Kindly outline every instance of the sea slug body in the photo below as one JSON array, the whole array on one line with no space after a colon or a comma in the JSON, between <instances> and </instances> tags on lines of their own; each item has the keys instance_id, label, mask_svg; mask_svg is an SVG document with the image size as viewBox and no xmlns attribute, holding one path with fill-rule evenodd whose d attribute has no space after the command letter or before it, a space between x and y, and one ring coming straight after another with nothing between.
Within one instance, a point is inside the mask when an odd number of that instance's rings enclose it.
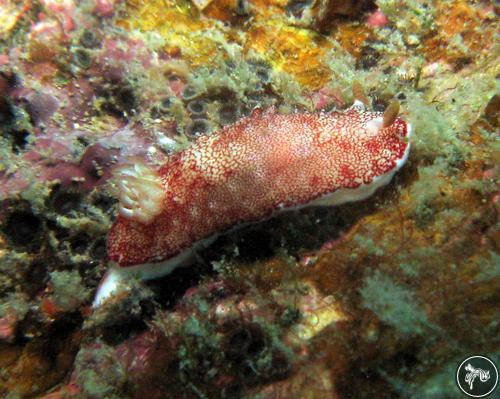
<instances>
[{"instance_id":1,"label":"sea slug body","mask_svg":"<svg viewBox=\"0 0 500 399\"><path fill-rule=\"evenodd\" d=\"M280 114L273 108L265 110L257 109L250 115L212 135L200 137L190 148L174 155L157 170L138 161L123 165L114 172L120 200L120 214L109 232L108 241L108 257L116 265L110 269L100 285L93 306L99 306L120 284L127 274L137 274L144 279L154 278L168 273L187 259L193 251L219 234L243 223L262 220L278 212L308 205L335 205L368 197L379 187L388 183L397 170L404 164L409 154L411 126L398 116L399 107L393 104L383 113L368 111L359 100L354 105L342 112L299 113L286 115Z\"/></svg>"}]
</instances>

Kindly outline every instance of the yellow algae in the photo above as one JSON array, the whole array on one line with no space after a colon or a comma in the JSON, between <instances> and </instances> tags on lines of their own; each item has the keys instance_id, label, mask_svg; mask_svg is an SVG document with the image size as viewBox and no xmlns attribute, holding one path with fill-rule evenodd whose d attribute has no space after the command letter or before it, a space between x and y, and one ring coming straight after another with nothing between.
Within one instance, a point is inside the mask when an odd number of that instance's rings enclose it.
<instances>
[{"instance_id":1,"label":"yellow algae","mask_svg":"<svg viewBox=\"0 0 500 399\"><path fill-rule=\"evenodd\" d=\"M10 33L15 27L17 23L22 16L26 9L20 6L23 2L7 0L0 3L0 39L6 39Z\"/></svg>"},{"instance_id":2,"label":"yellow algae","mask_svg":"<svg viewBox=\"0 0 500 399\"><path fill-rule=\"evenodd\" d=\"M254 12L258 13L267 18L275 17L278 15L284 14L284 9L288 3L288 0L250 0L250 2L254 8Z\"/></svg>"},{"instance_id":3,"label":"yellow algae","mask_svg":"<svg viewBox=\"0 0 500 399\"><path fill-rule=\"evenodd\" d=\"M285 19L272 18L266 10L257 10L245 28L236 30L223 25L219 20L203 16L191 2L183 0L155 0L144 3L132 0L128 3L128 17L120 21L119 25L130 30L136 29L143 32L154 30L166 40L165 50L169 53L179 52L193 66L200 66L209 62L226 53L221 41L236 42L243 46L245 53L252 52L258 54L277 70L286 72L291 75L302 85L311 89L319 89L330 79L331 72L324 59L324 55L331 49L330 41L325 36L309 30L288 25ZM210 15L223 20L227 20L232 17L231 12L221 13L220 6L226 3L218 1L207 6Z\"/></svg>"},{"instance_id":4,"label":"yellow algae","mask_svg":"<svg viewBox=\"0 0 500 399\"><path fill-rule=\"evenodd\" d=\"M344 25L339 25L336 31L333 35L334 39L338 41L344 49L348 51L353 57L358 58L361 56L363 45L372 35L372 30L368 26L361 24L348 24Z\"/></svg>"},{"instance_id":5,"label":"yellow algae","mask_svg":"<svg viewBox=\"0 0 500 399\"><path fill-rule=\"evenodd\" d=\"M316 336L324 329L333 323L347 319L346 315L342 312L340 303L334 299L332 295L325 296L316 289L312 284L307 284L307 293L304 297L299 297L295 305L301 312L302 318L291 330L291 335L297 337L302 340L309 340Z\"/></svg>"},{"instance_id":6,"label":"yellow algae","mask_svg":"<svg viewBox=\"0 0 500 399\"><path fill-rule=\"evenodd\" d=\"M129 1L128 18L119 22L120 26L130 30L136 29L144 32L153 30L162 36L166 41L165 50L169 53L175 53L180 50L182 57L195 66L206 63L213 59L221 50L217 45L218 43L209 32L218 21L200 19L200 13L191 2L182 0L171 1L167 0L154 0L149 2Z\"/></svg>"},{"instance_id":7,"label":"yellow algae","mask_svg":"<svg viewBox=\"0 0 500 399\"><path fill-rule=\"evenodd\" d=\"M448 62L461 64L472 62L472 57L469 55L473 52L486 53L491 50L495 43L494 37L495 29L487 29L488 24L485 24L480 11L476 7L463 0L449 4L445 2L441 3L437 3L438 10L434 23L436 27L436 34L430 36L423 42L427 52L426 56L430 61L441 60L447 60Z\"/></svg>"},{"instance_id":8,"label":"yellow algae","mask_svg":"<svg viewBox=\"0 0 500 399\"><path fill-rule=\"evenodd\" d=\"M288 73L304 86L314 90L324 86L332 73L324 62L324 56L331 46L325 37L312 31L296 27L288 26L277 20L272 20L256 24L249 30L246 45L246 50L253 49L263 57L275 68Z\"/></svg>"},{"instance_id":9,"label":"yellow algae","mask_svg":"<svg viewBox=\"0 0 500 399\"><path fill-rule=\"evenodd\" d=\"M303 340L308 340L312 338L321 332L324 328L333 323L342 319L339 312L329 306L319 310L315 313L306 313L307 318L306 316L305 320L293 328L293 329L298 337Z\"/></svg>"}]
</instances>

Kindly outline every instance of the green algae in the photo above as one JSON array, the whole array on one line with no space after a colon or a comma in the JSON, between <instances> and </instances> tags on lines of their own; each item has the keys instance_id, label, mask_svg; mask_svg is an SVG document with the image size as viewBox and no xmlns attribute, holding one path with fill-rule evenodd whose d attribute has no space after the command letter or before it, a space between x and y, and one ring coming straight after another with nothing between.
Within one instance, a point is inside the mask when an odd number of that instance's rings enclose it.
<instances>
[{"instance_id":1,"label":"green algae","mask_svg":"<svg viewBox=\"0 0 500 399\"><path fill-rule=\"evenodd\" d=\"M56 305L64 311L73 311L79 309L83 303L89 299L91 293L90 289L86 288L78 271L75 270L71 271L54 271L50 273L51 284L53 288L53 295Z\"/></svg>"},{"instance_id":2,"label":"green algae","mask_svg":"<svg viewBox=\"0 0 500 399\"><path fill-rule=\"evenodd\" d=\"M481 258L475 262L479 270L477 274L474 277L472 281L476 283L485 283L500 278L500 254L494 250L490 250L487 257Z\"/></svg>"},{"instance_id":3,"label":"green algae","mask_svg":"<svg viewBox=\"0 0 500 399\"><path fill-rule=\"evenodd\" d=\"M449 158L454 156L456 148L467 150L460 141L450 123L444 112L437 110L436 106L428 104L417 97L408 99L409 120L414 130L414 135L412 141L417 152L420 157L431 159L438 157L442 157Z\"/></svg>"},{"instance_id":4,"label":"green algae","mask_svg":"<svg viewBox=\"0 0 500 399\"><path fill-rule=\"evenodd\" d=\"M359 234L357 234L353 237L353 241L356 245L356 248L358 248L362 251L366 252L369 255L381 256L385 254L385 250L373 241L373 239ZM357 252L352 254L357 256Z\"/></svg>"},{"instance_id":5,"label":"green algae","mask_svg":"<svg viewBox=\"0 0 500 399\"><path fill-rule=\"evenodd\" d=\"M10 293L4 298L0 302L0 317L4 317L9 315L13 312L18 320L22 320L29 310L29 303L28 299L25 295L18 293Z\"/></svg>"},{"instance_id":6,"label":"green algae","mask_svg":"<svg viewBox=\"0 0 500 399\"><path fill-rule=\"evenodd\" d=\"M403 2L395 0L378 0L377 4L383 12L395 25L399 32L403 33L408 44L415 45L420 43L423 37L427 36L432 31L436 12L434 1L420 0L408 2Z\"/></svg>"},{"instance_id":7,"label":"green algae","mask_svg":"<svg viewBox=\"0 0 500 399\"><path fill-rule=\"evenodd\" d=\"M364 286L360 289L360 293L363 299L363 306L373 311L380 319L394 328L404 336L416 334L419 335L423 334L431 325L426 313L418 303L416 294L395 281L389 276L377 270L371 275L366 278Z\"/></svg>"},{"instance_id":8,"label":"green algae","mask_svg":"<svg viewBox=\"0 0 500 399\"><path fill-rule=\"evenodd\" d=\"M97 398L116 399L129 397L124 395L123 389L127 381L126 371L119 362L116 350L112 347L101 342L100 341L95 349L80 351L75 360L75 366L78 378L78 383L85 397ZM96 364L98 369L93 369Z\"/></svg>"}]
</instances>

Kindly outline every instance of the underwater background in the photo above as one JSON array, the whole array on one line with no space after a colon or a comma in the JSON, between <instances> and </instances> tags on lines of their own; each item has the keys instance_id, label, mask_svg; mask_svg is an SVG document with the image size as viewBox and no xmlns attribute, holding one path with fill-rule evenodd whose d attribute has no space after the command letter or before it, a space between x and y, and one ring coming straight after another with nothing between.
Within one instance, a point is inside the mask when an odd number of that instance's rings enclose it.
<instances>
[{"instance_id":1,"label":"underwater background","mask_svg":"<svg viewBox=\"0 0 500 399\"><path fill-rule=\"evenodd\" d=\"M500 68L498 1L448 0L150 0L0 0L0 398L196 398L298 398L303 399L372 398L463 398L454 378L458 367L466 357L481 354L500 364L499 158ZM275 107L280 114L342 110L354 103L353 86L362 85L373 110L383 112L394 98L401 103L401 116L413 126L409 159L390 183L365 200L333 207L307 207L223 234L188 264L163 277L146 283L131 279L126 290L95 310L91 306L98 284L108 268L106 236L117 215L117 198L110 181L113 168L133 156L157 167L204 135L210 135L261 108Z\"/></svg>"}]
</instances>

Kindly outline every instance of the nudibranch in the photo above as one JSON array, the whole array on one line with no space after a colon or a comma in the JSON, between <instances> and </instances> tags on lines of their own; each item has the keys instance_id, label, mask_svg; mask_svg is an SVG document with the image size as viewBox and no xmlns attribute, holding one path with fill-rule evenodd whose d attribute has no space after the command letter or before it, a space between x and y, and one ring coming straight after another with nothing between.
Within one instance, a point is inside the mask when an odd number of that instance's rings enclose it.
<instances>
[{"instance_id":1,"label":"nudibranch","mask_svg":"<svg viewBox=\"0 0 500 399\"><path fill-rule=\"evenodd\" d=\"M169 273L188 259L194 252L220 234L244 223L263 220L278 212L308 206L326 206L364 199L374 193L376 189L388 183L405 162L409 154L411 126L398 116L399 103L392 103L384 113L368 111L362 101L356 100L353 106L343 111L307 113L281 114L272 107L266 110L256 109L253 113L209 136L202 136L190 147L170 157L165 164L156 169L139 161L133 161L116 168L113 178L119 193L119 215L108 235L108 256L112 265L99 286L93 306L98 306L105 300L132 274L144 279L156 278Z\"/></svg>"}]
</instances>

